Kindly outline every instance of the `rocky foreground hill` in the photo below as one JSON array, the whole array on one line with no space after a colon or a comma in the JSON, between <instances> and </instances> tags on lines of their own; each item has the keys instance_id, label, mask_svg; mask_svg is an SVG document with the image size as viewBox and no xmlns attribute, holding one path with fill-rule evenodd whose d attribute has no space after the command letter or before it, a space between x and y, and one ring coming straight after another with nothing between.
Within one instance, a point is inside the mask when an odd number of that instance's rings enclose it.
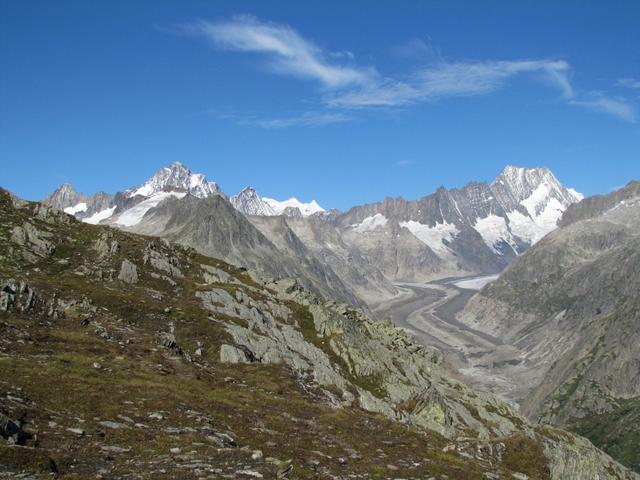
<instances>
[{"instance_id":1,"label":"rocky foreground hill","mask_svg":"<svg viewBox=\"0 0 640 480\"><path fill-rule=\"evenodd\" d=\"M25 202L0 191L0 410L0 478L13 478L115 478L639 478L580 437L548 426L535 427L505 404L449 378L438 351L418 346L410 337L387 322L372 322L357 310L316 297L291 279L271 280L166 241L79 222L69 215L41 204Z\"/></svg>"},{"instance_id":2,"label":"rocky foreground hill","mask_svg":"<svg viewBox=\"0 0 640 480\"><path fill-rule=\"evenodd\" d=\"M607 195L588 198L568 208L560 222L560 226L513 263L499 278L473 297L460 316L460 320L475 328L495 336L514 348L514 355L500 371L517 385L522 411L532 419L554 424L584 435L620 461L640 472L640 184L632 181L624 188Z\"/></svg>"}]
</instances>

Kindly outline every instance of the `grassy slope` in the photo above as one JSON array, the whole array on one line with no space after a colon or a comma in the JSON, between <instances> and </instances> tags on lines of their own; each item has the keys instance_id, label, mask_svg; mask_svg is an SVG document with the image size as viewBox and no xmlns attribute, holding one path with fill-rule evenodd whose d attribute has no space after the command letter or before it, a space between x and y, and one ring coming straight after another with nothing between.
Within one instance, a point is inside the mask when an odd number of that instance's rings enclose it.
<instances>
[{"instance_id":1,"label":"grassy slope","mask_svg":"<svg viewBox=\"0 0 640 480\"><path fill-rule=\"evenodd\" d=\"M193 293L199 288L199 262L215 265L250 283L250 278L234 267L179 247L171 247L171 254L179 257L183 274L175 287L141 269L139 283L132 285L113 280L124 257L143 266L143 252L152 239L79 223L65 217L54 225L33 218L34 205L14 210L6 193L0 192L0 279L26 280L38 293L39 305L27 312L0 312L0 410L13 419L22 419L33 436L24 446L12 446L0 441L0 472L28 471L48 478L51 471L63 478L218 478L222 475L242 477L240 471L249 469L274 479L281 461L292 460L295 473L290 478L345 478L352 474L360 478L482 478L486 469L507 476L507 471L518 471L536 478L548 478L548 469L539 442L518 436L491 441L503 450L502 463L487 455L492 464L444 447L451 443L437 434L400 424L354 407L336 410L323 403L312 385L303 385L285 366L256 364L232 365L218 362L218 346L228 339L221 326L210 320ZM12 229L28 220L40 230L50 230L56 248L52 255L26 262L10 240ZM157 342L160 334L172 326L180 346L191 353L201 345L203 354L191 362ZM66 309L58 318L47 315L47 305L54 297L89 301ZM120 247L108 260L101 259L93 246L106 231ZM229 433L238 445L222 448L211 439L217 433ZM99 423L112 420L127 426L113 429ZM265 459L251 459L252 449L262 449ZM81 273L100 270L104 279ZM243 286L218 285L232 292ZM161 412L161 420L148 417L153 412ZM305 311L300 311L300 324L304 325Z\"/></svg>"}]
</instances>

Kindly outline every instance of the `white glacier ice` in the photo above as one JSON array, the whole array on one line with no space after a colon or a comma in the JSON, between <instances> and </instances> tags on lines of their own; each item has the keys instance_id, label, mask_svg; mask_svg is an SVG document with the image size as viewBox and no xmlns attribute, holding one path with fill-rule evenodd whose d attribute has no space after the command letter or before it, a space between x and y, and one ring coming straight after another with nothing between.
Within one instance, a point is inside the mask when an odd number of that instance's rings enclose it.
<instances>
[{"instance_id":1,"label":"white glacier ice","mask_svg":"<svg viewBox=\"0 0 640 480\"><path fill-rule=\"evenodd\" d=\"M112 216L117 206L113 206L104 210L97 212L90 216L82 219L81 218L82 222L92 224L97 224L106 219Z\"/></svg>"},{"instance_id":2,"label":"white glacier ice","mask_svg":"<svg viewBox=\"0 0 640 480\"><path fill-rule=\"evenodd\" d=\"M68 207L64 209L64 212L71 215L75 215L78 213L86 211L88 207L86 203L85 202L81 202L74 206Z\"/></svg>"},{"instance_id":3,"label":"white glacier ice","mask_svg":"<svg viewBox=\"0 0 640 480\"><path fill-rule=\"evenodd\" d=\"M413 235L432 249L435 253L449 254L449 250L443 241L451 241L460 232L454 224L445 223L436 223L434 227L411 220L407 222L400 222L400 226L408 229Z\"/></svg>"},{"instance_id":4,"label":"white glacier ice","mask_svg":"<svg viewBox=\"0 0 640 480\"><path fill-rule=\"evenodd\" d=\"M115 221L115 223L124 226L133 226L140 222L147 211L156 206L164 199L171 197L183 198L186 194L186 192L159 192L131 208L121 213Z\"/></svg>"},{"instance_id":5,"label":"white glacier ice","mask_svg":"<svg viewBox=\"0 0 640 480\"><path fill-rule=\"evenodd\" d=\"M355 224L351 226L354 231L358 233L363 233L368 232L374 230L379 227L383 227L387 224L388 220L384 215L378 213L374 215L367 217L359 224Z\"/></svg>"}]
</instances>

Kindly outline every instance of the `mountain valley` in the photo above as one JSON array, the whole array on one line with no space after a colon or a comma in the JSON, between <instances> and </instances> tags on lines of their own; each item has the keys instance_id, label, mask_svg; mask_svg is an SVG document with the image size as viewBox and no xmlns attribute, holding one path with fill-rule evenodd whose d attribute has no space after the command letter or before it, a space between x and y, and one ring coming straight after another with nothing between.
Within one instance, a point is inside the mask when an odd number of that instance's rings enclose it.
<instances>
[{"instance_id":1,"label":"mountain valley","mask_svg":"<svg viewBox=\"0 0 640 480\"><path fill-rule=\"evenodd\" d=\"M3 431L11 443L37 450L32 464L11 448L11 471L46 472L119 478L140 469L149 473L181 470L184 477L273 478L302 478L346 478L351 471L365 478L424 478L637 478L627 467L640 471L636 454L638 406L637 329L637 236L640 231L640 195L637 182L607 196L586 198L561 184L548 169L507 167L492 183L471 183L460 189L443 189L417 200L390 199L341 212L292 199L281 202L260 196L252 187L228 198L217 184L175 162L140 185L114 194L83 195L66 183L37 205L3 193L3 272L4 358L10 359ZM344 412L363 428L383 432L405 452L384 468L374 450L364 452L329 412ZM102 370L134 398L133 388L151 388L146 400L109 417L81 397L108 388ZM40 365L43 372L70 364L76 373L48 399L35 376L17 358ZM44 363L30 346L50 338L66 338L77 354L51 346ZM277 419L285 416L343 451L308 450L318 443ZM159 395L167 375L195 396L174 395L163 404ZM82 409L65 411L51 403L59 396L74 397ZM144 453L132 445L144 437L154 445ZM527 448L536 457L510 456L509 449ZM148 420L176 416L170 428ZM62 454L65 448L79 449L84 460ZM273 435L286 435L290 443L266 440ZM64 439L64 448L50 442L51 434ZM261 426L248 432L247 415ZM194 426L190 418L207 418L205 426ZM427 450L428 462L411 456ZM584 435L612 459L575 434ZM225 415L205 417L212 409ZM215 383L216 397L206 393ZM131 385L120 377L134 375Z\"/></svg>"},{"instance_id":2,"label":"mountain valley","mask_svg":"<svg viewBox=\"0 0 640 480\"><path fill-rule=\"evenodd\" d=\"M439 349L423 346L387 321L372 321L362 312L308 292L294 279L275 280L203 255L189 247L104 226L81 223L57 209L19 199L1 191L0 228L3 285L0 297L0 366L3 394L0 431L7 440L0 448L4 478L156 478L368 478L639 478L582 438L546 425L534 425L491 394L475 391L450 376Z\"/></svg>"}]
</instances>

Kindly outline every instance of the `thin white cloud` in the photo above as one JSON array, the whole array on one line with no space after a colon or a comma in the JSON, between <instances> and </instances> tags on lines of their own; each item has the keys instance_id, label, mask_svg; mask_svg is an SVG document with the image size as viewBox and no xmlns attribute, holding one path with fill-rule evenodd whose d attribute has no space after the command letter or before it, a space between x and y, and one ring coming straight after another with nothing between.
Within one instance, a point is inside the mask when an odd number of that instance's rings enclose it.
<instances>
[{"instance_id":1,"label":"thin white cloud","mask_svg":"<svg viewBox=\"0 0 640 480\"><path fill-rule=\"evenodd\" d=\"M635 108L624 100L624 99L608 97L601 94L597 94L591 98L574 99L569 102L570 104L588 109L594 111L611 115L628 122L635 123L636 121L636 112Z\"/></svg>"},{"instance_id":2,"label":"thin white cloud","mask_svg":"<svg viewBox=\"0 0 640 480\"><path fill-rule=\"evenodd\" d=\"M421 61L437 59L441 58L440 49L433 46L431 40L432 39L423 40L419 38L413 38L406 43L394 46L389 49L390 52L397 57L409 60Z\"/></svg>"},{"instance_id":3,"label":"thin white cloud","mask_svg":"<svg viewBox=\"0 0 640 480\"><path fill-rule=\"evenodd\" d=\"M350 121L352 118L344 114L336 112L315 112L311 111L295 116L275 118L264 118L253 116L219 115L219 118L230 119L237 124L267 129L281 129L293 127L318 127Z\"/></svg>"},{"instance_id":4,"label":"thin white cloud","mask_svg":"<svg viewBox=\"0 0 640 480\"><path fill-rule=\"evenodd\" d=\"M396 165L400 167L405 167L409 166L413 164L413 161L411 160L400 160L396 162Z\"/></svg>"},{"instance_id":5,"label":"thin white cloud","mask_svg":"<svg viewBox=\"0 0 640 480\"><path fill-rule=\"evenodd\" d=\"M343 51L330 52L327 54L331 57L336 58L346 58L351 60L355 60L355 55L351 52L347 50L343 50Z\"/></svg>"},{"instance_id":6,"label":"thin white cloud","mask_svg":"<svg viewBox=\"0 0 640 480\"><path fill-rule=\"evenodd\" d=\"M571 97L574 93L568 77L570 66L563 60L521 60L519 61L503 61L440 63L420 69L405 80L388 79L378 84L332 95L328 100L329 105L340 107L398 106L450 97L475 96L491 93L505 86L507 82L518 75L527 74L538 74L547 82L559 89L564 97Z\"/></svg>"},{"instance_id":7,"label":"thin white cloud","mask_svg":"<svg viewBox=\"0 0 640 480\"><path fill-rule=\"evenodd\" d=\"M617 80L616 84L617 86L640 90L640 80L633 78L622 78Z\"/></svg>"},{"instance_id":8,"label":"thin white cloud","mask_svg":"<svg viewBox=\"0 0 640 480\"><path fill-rule=\"evenodd\" d=\"M158 29L169 33L202 37L217 49L259 54L266 58L267 67L278 74L313 80L326 88L318 100L323 106L316 110L289 117L265 119L256 117L228 117L237 123L264 128L284 128L298 126L319 126L349 121L355 118L340 112L352 112L356 109L400 107L450 98L488 95L506 87L518 78L533 79L547 84L560 92L562 99L568 104L611 115L629 122L636 122L636 109L623 98L607 96L599 92L586 92L574 89L571 80L571 67L567 61L555 59L528 59L473 61L453 61L444 59L431 43L416 39L391 51L395 54L424 63L408 74L387 77L380 75L375 68L356 65L354 55L347 50L327 51L301 35L290 26L262 21L252 15L234 16L228 20L213 22L202 21L171 29ZM632 78L620 78L615 85L635 89L640 88L640 81Z\"/></svg>"},{"instance_id":9,"label":"thin white cloud","mask_svg":"<svg viewBox=\"0 0 640 480\"><path fill-rule=\"evenodd\" d=\"M268 56L268 66L278 73L316 80L326 87L335 88L368 83L376 74L373 70L329 62L325 57L340 58L349 58L353 55L347 51L335 52L325 52L309 40L305 39L289 26L263 22L252 15L234 16L229 21L215 22L203 21L184 26L182 32L202 36L217 48L235 51L261 53Z\"/></svg>"}]
</instances>

